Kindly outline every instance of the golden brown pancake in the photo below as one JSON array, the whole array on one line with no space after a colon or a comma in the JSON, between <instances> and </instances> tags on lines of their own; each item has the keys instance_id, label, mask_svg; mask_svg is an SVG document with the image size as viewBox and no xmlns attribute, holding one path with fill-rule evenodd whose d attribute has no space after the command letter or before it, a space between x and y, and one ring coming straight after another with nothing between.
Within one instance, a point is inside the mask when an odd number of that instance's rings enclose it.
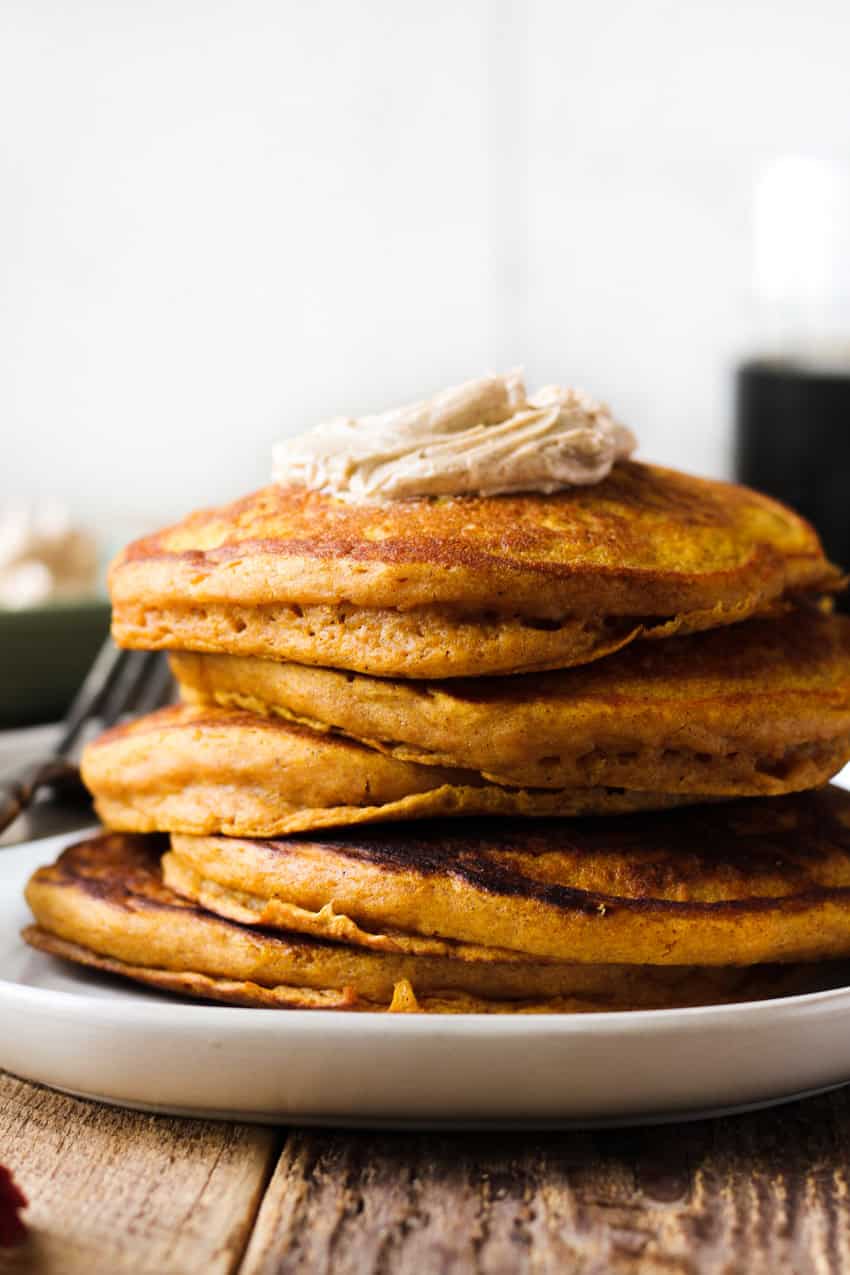
<instances>
[{"instance_id":1,"label":"golden brown pancake","mask_svg":"<svg viewBox=\"0 0 850 1275\"><path fill-rule=\"evenodd\" d=\"M363 675L247 657L178 653L170 658L185 697L195 701L275 714L317 730L335 730L404 762L475 770L494 784L559 789L602 785L663 792L732 795L776 794L822 785L850 759L850 618L798 612L779 622L763 620L657 643L641 643L582 668L518 677L422 683L371 678Z\"/></svg>"},{"instance_id":2,"label":"golden brown pancake","mask_svg":"<svg viewBox=\"0 0 850 1275\"><path fill-rule=\"evenodd\" d=\"M637 636L663 636L724 625L780 605L790 597L837 589L841 575L826 560L814 531L790 510L748 489L626 461L599 485L548 495L403 501L387 506L353 506L318 493L272 486L222 509L195 513L179 524L128 546L110 570L115 636L121 645L248 655L403 677L450 677L568 667L608 654Z\"/></svg>"},{"instance_id":3,"label":"golden brown pancake","mask_svg":"<svg viewBox=\"0 0 850 1275\"><path fill-rule=\"evenodd\" d=\"M138 832L168 831L266 837L316 828L443 815L519 814L526 816L597 814L672 806L695 800L694 796L592 787L566 790L507 788L488 783L477 772L406 763L346 739L259 714L212 706L182 705L168 708L108 731L85 750L81 770L102 821L113 829Z\"/></svg>"},{"instance_id":4,"label":"golden brown pancake","mask_svg":"<svg viewBox=\"0 0 850 1275\"><path fill-rule=\"evenodd\" d=\"M214 886L203 894L207 907L226 912L229 891L258 923L310 929L316 922L298 916L329 907L376 940L388 930L510 949L563 961L657 965L719 965L809 961L850 956L850 794L834 786L813 792L602 820L486 820L424 823L274 840L172 836L172 854L202 882Z\"/></svg>"},{"instance_id":5,"label":"golden brown pancake","mask_svg":"<svg viewBox=\"0 0 850 1275\"><path fill-rule=\"evenodd\" d=\"M171 892L161 881L157 840L115 834L87 840L66 850L54 865L37 870L27 888L27 897L38 924L24 932L31 945L68 959L169 990L203 998L264 1007L422 1010L435 1012L574 1012L583 1010L659 1006L779 994L823 985L824 971L807 969L649 971L536 962L502 953L444 957L418 957L374 952L330 942L248 928L216 917Z\"/></svg>"}]
</instances>

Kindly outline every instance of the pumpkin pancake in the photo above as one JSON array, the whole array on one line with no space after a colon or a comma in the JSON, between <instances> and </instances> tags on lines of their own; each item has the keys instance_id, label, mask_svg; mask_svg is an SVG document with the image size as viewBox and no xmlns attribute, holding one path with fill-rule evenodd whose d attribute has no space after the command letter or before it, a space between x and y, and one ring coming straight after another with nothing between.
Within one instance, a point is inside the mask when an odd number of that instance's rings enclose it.
<instances>
[{"instance_id":1,"label":"pumpkin pancake","mask_svg":"<svg viewBox=\"0 0 850 1275\"><path fill-rule=\"evenodd\" d=\"M475 770L494 784L553 789L607 785L639 790L745 796L783 793L823 784L850 759L850 618L799 612L779 622L763 620L657 643L639 643L609 658L576 669L517 677L423 683L379 679L357 674L248 657L178 653L170 658L185 699L278 715L320 731L334 730L404 762Z\"/></svg>"},{"instance_id":2,"label":"pumpkin pancake","mask_svg":"<svg viewBox=\"0 0 850 1275\"><path fill-rule=\"evenodd\" d=\"M393 758L349 740L261 714L212 706L178 705L109 730L84 751L81 770L103 823L114 829L138 832L166 831L265 837L324 827L441 815L521 814L527 816L598 814L673 806L695 800L694 796L591 787L559 790L499 787L473 771L418 765Z\"/></svg>"},{"instance_id":3,"label":"pumpkin pancake","mask_svg":"<svg viewBox=\"0 0 850 1275\"><path fill-rule=\"evenodd\" d=\"M177 525L129 545L112 566L113 632L120 645L249 655L400 677L428 678L510 673L572 666L609 654L638 636L657 637L725 625L783 605L795 596L835 590L841 574L826 561L815 532L789 509L748 489L633 462L622 462L601 484L548 495L408 500L380 506L349 504L316 492L272 486L222 509L200 511Z\"/></svg>"},{"instance_id":4,"label":"pumpkin pancake","mask_svg":"<svg viewBox=\"0 0 850 1275\"><path fill-rule=\"evenodd\" d=\"M153 839L114 834L91 839L68 848L54 865L37 870L27 887L27 898L38 923L23 933L33 946L61 957L184 995L259 1007L418 1010L437 1012L563 1012L700 1003L782 994L824 985L824 969L704 970L647 971L530 961L500 952L491 957L418 957L370 952L336 943L244 927L216 917L169 891L159 873L159 844Z\"/></svg>"},{"instance_id":5,"label":"pumpkin pancake","mask_svg":"<svg viewBox=\"0 0 850 1275\"><path fill-rule=\"evenodd\" d=\"M272 840L173 835L171 852L193 879L204 884L204 904L225 913L236 903L261 924L310 929L314 922L298 915L328 909L376 940L388 930L516 950L543 958L577 962L715 966L822 960L850 956L850 794L834 786L812 792L604 820L481 820L392 827ZM360 942L352 929L347 941Z\"/></svg>"}]
</instances>

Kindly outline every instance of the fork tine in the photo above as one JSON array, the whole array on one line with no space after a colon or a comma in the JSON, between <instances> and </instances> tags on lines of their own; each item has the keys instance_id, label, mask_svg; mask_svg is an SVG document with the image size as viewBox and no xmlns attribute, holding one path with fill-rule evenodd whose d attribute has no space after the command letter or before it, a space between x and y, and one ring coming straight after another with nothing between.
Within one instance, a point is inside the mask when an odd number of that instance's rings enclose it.
<instances>
[{"instance_id":1,"label":"fork tine","mask_svg":"<svg viewBox=\"0 0 850 1275\"><path fill-rule=\"evenodd\" d=\"M153 667L157 654L153 652L131 651L113 682L98 714L103 728L107 729L117 723L122 716L129 712L138 691L145 681Z\"/></svg>"},{"instance_id":2,"label":"fork tine","mask_svg":"<svg viewBox=\"0 0 850 1275\"><path fill-rule=\"evenodd\" d=\"M169 701L173 685L173 681L167 658L164 652L155 652L146 674L145 680L139 685L132 708L133 713L144 714L154 711Z\"/></svg>"},{"instance_id":3,"label":"fork tine","mask_svg":"<svg viewBox=\"0 0 850 1275\"><path fill-rule=\"evenodd\" d=\"M107 638L65 716L62 735L56 750L58 755L65 756L72 747L83 725L94 716L119 675L128 655L126 651L116 648L111 638Z\"/></svg>"}]
</instances>

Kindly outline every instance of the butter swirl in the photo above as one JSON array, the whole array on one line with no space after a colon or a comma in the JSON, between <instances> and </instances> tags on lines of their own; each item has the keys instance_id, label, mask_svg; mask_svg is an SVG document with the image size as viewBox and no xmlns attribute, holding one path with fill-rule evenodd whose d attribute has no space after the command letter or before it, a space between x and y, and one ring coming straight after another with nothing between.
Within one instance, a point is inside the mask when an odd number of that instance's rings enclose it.
<instances>
[{"instance_id":1,"label":"butter swirl","mask_svg":"<svg viewBox=\"0 0 850 1275\"><path fill-rule=\"evenodd\" d=\"M638 444L631 431L614 420L607 408L579 390L552 385L527 398L522 374L513 372L474 380L442 392L429 399L372 416L337 418L274 446L273 478L277 484L303 486L355 503L380 503L417 497L481 495L486 496L524 492L548 493L602 481L617 460L629 456Z\"/></svg>"}]
</instances>

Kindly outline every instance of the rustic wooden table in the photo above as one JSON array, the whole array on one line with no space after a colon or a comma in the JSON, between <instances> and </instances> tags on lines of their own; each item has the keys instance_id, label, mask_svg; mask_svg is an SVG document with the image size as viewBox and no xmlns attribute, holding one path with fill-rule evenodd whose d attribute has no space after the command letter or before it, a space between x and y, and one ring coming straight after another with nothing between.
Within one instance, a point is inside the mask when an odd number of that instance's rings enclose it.
<instances>
[{"instance_id":1,"label":"rustic wooden table","mask_svg":"<svg viewBox=\"0 0 850 1275\"><path fill-rule=\"evenodd\" d=\"M304 1131L146 1116L72 1099L0 1074L0 1161L10 1165L30 1199L28 1241L18 1250L0 1251L0 1271L61 1275L226 1275L411 1273L648 1273L692 1275L823 1275L850 1270L850 1200L847 1171L850 1151L850 1089L757 1114L675 1126L601 1132L470 1134Z\"/></svg>"}]
</instances>

